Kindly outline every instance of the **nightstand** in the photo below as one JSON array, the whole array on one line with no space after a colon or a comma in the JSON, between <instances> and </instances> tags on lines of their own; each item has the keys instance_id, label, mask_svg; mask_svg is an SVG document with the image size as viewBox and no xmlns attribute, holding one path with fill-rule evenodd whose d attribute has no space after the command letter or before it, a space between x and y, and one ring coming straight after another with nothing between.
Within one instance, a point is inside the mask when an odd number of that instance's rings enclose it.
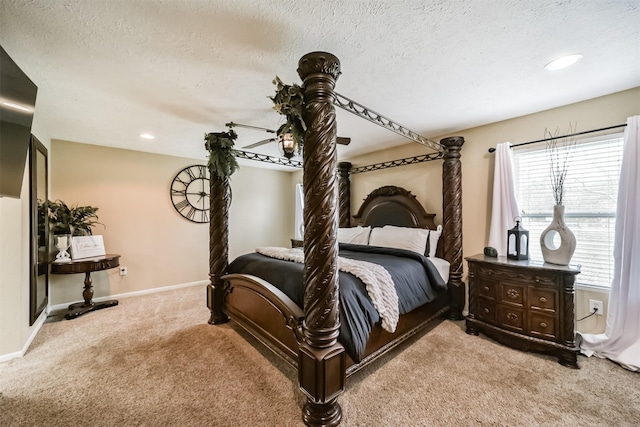
<instances>
[{"instance_id":1,"label":"nightstand","mask_svg":"<svg viewBox=\"0 0 640 427\"><path fill-rule=\"evenodd\" d=\"M466 258L469 268L469 313L466 319L467 333L476 335L480 332L501 343L525 351L533 351L557 356L560 364L578 369L577 356L579 349L575 342L574 301L574 285L576 275L581 272L578 266L563 266L528 260L524 261L511 260L505 257L492 258L480 254Z\"/></svg>"}]
</instances>

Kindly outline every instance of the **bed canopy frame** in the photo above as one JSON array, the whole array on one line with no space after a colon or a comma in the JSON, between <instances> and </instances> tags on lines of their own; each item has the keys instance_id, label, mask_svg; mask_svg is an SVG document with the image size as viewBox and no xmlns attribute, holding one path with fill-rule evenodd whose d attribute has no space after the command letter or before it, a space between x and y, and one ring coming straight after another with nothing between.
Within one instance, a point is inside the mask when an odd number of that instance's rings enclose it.
<instances>
[{"instance_id":1,"label":"bed canopy frame","mask_svg":"<svg viewBox=\"0 0 640 427\"><path fill-rule=\"evenodd\" d=\"M350 195L350 175L375 170L443 158L443 228L441 256L451 263L447 307L450 319L461 319L465 296L465 287L462 281L462 243L461 172L460 151L465 139L461 137L443 138L438 145L425 144L437 149L437 153L354 168L347 162L338 163L336 147L336 105L402 135L421 143L419 135L368 109L334 92L336 81L341 72L339 59L332 54L323 52L313 52L301 57L298 66L298 73L303 82L305 108L302 115L307 128L304 138L303 180L304 185L304 309L293 307L276 307L279 313L287 313L287 326L296 338L298 379L300 387L307 399L302 416L305 424L313 426L339 425L341 418L341 409L337 399L344 390L347 375L354 372L357 367L349 366L344 349L338 341L340 323L338 305L338 247L336 228L351 226ZM212 173L210 181L210 248L209 269L210 283L207 288L207 303L211 311L210 324L226 323L229 319L227 312L236 316L226 298L234 298L235 289L231 290L225 274L229 263L228 252L228 218L230 202L229 180ZM367 363L391 347L384 339L379 349L375 349L367 359ZM417 332L418 327L410 327L397 342ZM394 197L394 190L381 188L378 192L391 192L385 196ZM244 152L236 152L238 157L251 158ZM269 303L277 306L283 304L276 299ZM265 284L255 282L246 286L261 286ZM301 322L296 332L297 321Z\"/></svg>"}]
</instances>

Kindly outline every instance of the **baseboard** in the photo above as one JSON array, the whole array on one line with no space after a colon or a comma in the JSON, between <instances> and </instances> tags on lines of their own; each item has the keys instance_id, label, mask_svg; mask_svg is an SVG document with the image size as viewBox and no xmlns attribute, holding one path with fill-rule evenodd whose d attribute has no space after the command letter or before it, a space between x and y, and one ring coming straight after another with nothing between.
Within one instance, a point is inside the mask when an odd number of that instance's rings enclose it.
<instances>
[{"instance_id":1,"label":"baseboard","mask_svg":"<svg viewBox=\"0 0 640 427\"><path fill-rule=\"evenodd\" d=\"M118 299L138 296L173 290L194 286L209 284L209 280L201 280L203 281L198 281L168 286L137 291L126 293L93 298L93 301L97 302L114 299ZM50 311L67 308L69 304L75 301L50 306Z\"/></svg>"},{"instance_id":2,"label":"baseboard","mask_svg":"<svg viewBox=\"0 0 640 427\"><path fill-rule=\"evenodd\" d=\"M32 332L20 351L15 352L6 354L0 354L0 363L6 362L10 360L24 356L44 323L50 311L48 308L41 313L39 317L34 324L32 328Z\"/></svg>"}]
</instances>

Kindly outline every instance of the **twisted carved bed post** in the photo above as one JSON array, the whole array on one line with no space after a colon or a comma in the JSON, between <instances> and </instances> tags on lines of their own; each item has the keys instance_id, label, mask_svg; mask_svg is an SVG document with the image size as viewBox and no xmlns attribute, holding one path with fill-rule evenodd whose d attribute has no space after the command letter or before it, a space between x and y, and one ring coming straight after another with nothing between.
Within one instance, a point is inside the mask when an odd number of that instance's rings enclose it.
<instances>
[{"instance_id":1,"label":"twisted carved bed post","mask_svg":"<svg viewBox=\"0 0 640 427\"><path fill-rule=\"evenodd\" d=\"M449 284L451 295L451 308L449 317L454 320L460 320L464 318L462 314L465 301L465 285L462 281L463 264L462 241L462 195L460 151L464 142L464 137L450 137L441 139L440 143L444 150L443 176L443 226L445 231L444 236L444 257L451 265Z\"/></svg>"},{"instance_id":2,"label":"twisted carved bed post","mask_svg":"<svg viewBox=\"0 0 640 427\"><path fill-rule=\"evenodd\" d=\"M211 216L209 226L209 272L210 282L207 287L207 305L211 312L209 324L219 324L228 322L229 318L223 311L225 284L221 277L226 272L228 264L228 242L229 238L228 223L230 200L229 182L228 178L221 178L210 170L210 210Z\"/></svg>"},{"instance_id":3,"label":"twisted carved bed post","mask_svg":"<svg viewBox=\"0 0 640 427\"><path fill-rule=\"evenodd\" d=\"M350 181L349 172L352 165L350 162L338 162L339 188L339 194L338 198L339 202L339 227L350 227L351 222L350 220L351 216L350 209L350 199L351 195L350 190Z\"/></svg>"},{"instance_id":4,"label":"twisted carved bed post","mask_svg":"<svg viewBox=\"0 0 640 427\"><path fill-rule=\"evenodd\" d=\"M335 83L340 73L340 64L338 58L331 54L322 52L313 52L301 57L298 72L304 83L304 96L305 106L303 117L307 127L304 138L304 245L305 262L304 267L304 278L305 284L303 341L300 345L298 371L300 387L308 399L303 411L304 424L312 426L334 426L339 424L342 416L337 399L344 389L346 362L344 348L337 341L339 333L337 241L337 197L336 168L337 164L335 108L333 104Z\"/></svg>"}]
</instances>

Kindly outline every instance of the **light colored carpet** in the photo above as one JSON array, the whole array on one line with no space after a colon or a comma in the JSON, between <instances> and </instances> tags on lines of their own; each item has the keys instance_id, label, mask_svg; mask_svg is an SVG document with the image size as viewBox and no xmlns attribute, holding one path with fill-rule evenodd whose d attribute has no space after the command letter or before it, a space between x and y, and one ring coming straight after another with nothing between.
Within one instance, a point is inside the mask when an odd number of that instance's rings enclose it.
<instances>
[{"instance_id":1,"label":"light colored carpet","mask_svg":"<svg viewBox=\"0 0 640 427\"><path fill-rule=\"evenodd\" d=\"M73 320L45 324L25 357L0 364L0 426L295 426L301 425L301 408L304 400L297 387L295 371L232 324L209 326L204 287L198 286L144 296L121 299L119 306L92 313ZM516 351L483 338L465 334L463 323L446 321L429 333L418 337L398 351L350 378L346 393L340 397L344 426L463 426L467 425L640 426L640 376L606 360L580 357L581 370L573 370L559 365L554 358Z\"/></svg>"}]
</instances>

